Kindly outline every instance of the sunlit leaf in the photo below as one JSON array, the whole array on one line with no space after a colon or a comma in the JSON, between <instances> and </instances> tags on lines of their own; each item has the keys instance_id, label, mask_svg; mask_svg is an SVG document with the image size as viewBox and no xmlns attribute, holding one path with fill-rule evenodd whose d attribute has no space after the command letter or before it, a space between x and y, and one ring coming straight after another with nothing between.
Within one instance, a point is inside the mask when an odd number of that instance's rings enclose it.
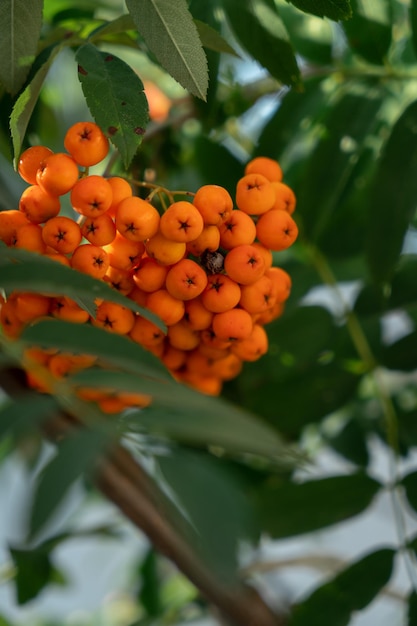
<instances>
[{"instance_id":1,"label":"sunlit leaf","mask_svg":"<svg viewBox=\"0 0 417 626\"><path fill-rule=\"evenodd\" d=\"M24 83L35 57L42 24L42 12L43 4L42 0L3 0L0 4L0 56L1 60L0 69L0 81L10 93L15 94Z\"/></svg>"},{"instance_id":2,"label":"sunlit leaf","mask_svg":"<svg viewBox=\"0 0 417 626\"><path fill-rule=\"evenodd\" d=\"M94 118L119 151L125 167L129 166L143 138L149 119L148 105L142 81L132 68L125 62L113 54L99 50L89 42L78 49L76 55L78 66L78 76L89 108Z\"/></svg>"},{"instance_id":3,"label":"sunlit leaf","mask_svg":"<svg viewBox=\"0 0 417 626\"><path fill-rule=\"evenodd\" d=\"M289 621L289 626L320 626L324 623L340 626L348 626L353 612L362 610L368 605L388 582L391 577L396 550L386 548L382 548L363 557L352 564L328 582L317 589L305 600L295 607Z\"/></svg>"},{"instance_id":4,"label":"sunlit leaf","mask_svg":"<svg viewBox=\"0 0 417 626\"><path fill-rule=\"evenodd\" d=\"M147 45L163 68L186 89L195 96L205 99L208 85L207 62L197 28L188 9L186 0L178 0L174 3L169 0L143 0L139 3L132 0L127 0L126 4L139 32L143 37Z\"/></svg>"},{"instance_id":5,"label":"sunlit leaf","mask_svg":"<svg viewBox=\"0 0 417 626\"><path fill-rule=\"evenodd\" d=\"M229 54L240 59L240 56L234 48L223 38L221 34L209 25L199 20L195 20L195 22L201 42L204 47L217 52Z\"/></svg>"}]
</instances>

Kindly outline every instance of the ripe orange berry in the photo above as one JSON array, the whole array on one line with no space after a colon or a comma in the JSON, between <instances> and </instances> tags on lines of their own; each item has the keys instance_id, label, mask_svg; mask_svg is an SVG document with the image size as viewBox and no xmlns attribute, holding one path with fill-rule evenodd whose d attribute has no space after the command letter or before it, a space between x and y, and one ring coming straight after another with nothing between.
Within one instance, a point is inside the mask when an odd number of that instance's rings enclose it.
<instances>
[{"instance_id":1,"label":"ripe orange berry","mask_svg":"<svg viewBox=\"0 0 417 626\"><path fill-rule=\"evenodd\" d=\"M119 233L116 233L116 238L109 244L102 247L108 253L110 265L115 268L128 271L133 269L138 266L143 254L145 250L145 246L142 242L134 241L128 239Z\"/></svg>"},{"instance_id":2,"label":"ripe orange berry","mask_svg":"<svg viewBox=\"0 0 417 626\"><path fill-rule=\"evenodd\" d=\"M91 175L80 179L76 183L73 187L70 194L70 199L73 209L77 212L87 217L96 217L106 212L112 204L112 189L105 177L97 175Z\"/></svg>"},{"instance_id":3,"label":"ripe orange berry","mask_svg":"<svg viewBox=\"0 0 417 626\"><path fill-rule=\"evenodd\" d=\"M104 277L104 281L106 282L113 288L124 295L129 295L135 287L131 271L122 270L109 266L109 267Z\"/></svg>"},{"instance_id":4,"label":"ripe orange berry","mask_svg":"<svg viewBox=\"0 0 417 626\"><path fill-rule=\"evenodd\" d=\"M185 201L178 201L170 205L166 211L162 214L160 222L160 230L164 237L173 241L186 243L195 239L202 233L204 225L203 219L197 208L189 202Z\"/></svg>"},{"instance_id":5,"label":"ripe orange berry","mask_svg":"<svg viewBox=\"0 0 417 626\"><path fill-rule=\"evenodd\" d=\"M266 270L265 274L272 282L274 292L275 302L285 302L288 298L290 294L292 285L292 281L290 275L283 269L279 267L272 267Z\"/></svg>"},{"instance_id":6,"label":"ripe orange berry","mask_svg":"<svg viewBox=\"0 0 417 626\"><path fill-rule=\"evenodd\" d=\"M207 275L201 266L191 259L184 258L170 268L166 277L165 286L169 293L176 298L183 300L189 300L201 295L207 284Z\"/></svg>"},{"instance_id":7,"label":"ripe orange berry","mask_svg":"<svg viewBox=\"0 0 417 626\"><path fill-rule=\"evenodd\" d=\"M109 266L109 258L106 252L100 247L89 244L81 244L74 251L71 258L71 267L79 271L88 274L96 278L103 278L106 273Z\"/></svg>"},{"instance_id":8,"label":"ripe orange berry","mask_svg":"<svg viewBox=\"0 0 417 626\"><path fill-rule=\"evenodd\" d=\"M54 299L51 305L51 312L54 318L75 323L86 323L90 317L88 312L80 307L75 301L65 297L59 297Z\"/></svg>"},{"instance_id":9,"label":"ripe orange berry","mask_svg":"<svg viewBox=\"0 0 417 626\"><path fill-rule=\"evenodd\" d=\"M114 239L116 235L116 227L110 215L106 212L96 217L87 217L81 227L81 232L84 238L88 240L91 243L98 246L102 246L110 244Z\"/></svg>"},{"instance_id":10,"label":"ripe orange berry","mask_svg":"<svg viewBox=\"0 0 417 626\"><path fill-rule=\"evenodd\" d=\"M42 235L42 227L38 224L28 222L28 224L24 224L16 229L16 231L12 243L16 248L20 248L39 253L44 254L46 247Z\"/></svg>"},{"instance_id":11,"label":"ripe orange berry","mask_svg":"<svg viewBox=\"0 0 417 626\"><path fill-rule=\"evenodd\" d=\"M176 323L183 317L185 309L183 301L174 297L165 289L160 289L147 295L146 302L146 308L154 313L168 326Z\"/></svg>"},{"instance_id":12,"label":"ripe orange berry","mask_svg":"<svg viewBox=\"0 0 417 626\"><path fill-rule=\"evenodd\" d=\"M12 299L8 299L7 301L2 303L0 309L0 324L5 335L12 339L17 338L20 334L24 326L24 324L17 315L16 310L16 302Z\"/></svg>"},{"instance_id":13,"label":"ripe orange berry","mask_svg":"<svg viewBox=\"0 0 417 626\"><path fill-rule=\"evenodd\" d=\"M142 290L135 286L132 291L128 294L128 298L133 301L138 305L141 307L145 308L146 302L146 301L148 294L147 292Z\"/></svg>"},{"instance_id":14,"label":"ripe orange berry","mask_svg":"<svg viewBox=\"0 0 417 626\"><path fill-rule=\"evenodd\" d=\"M77 181L79 176L78 166L71 156L64 153L53 153L42 160L36 176L36 183L42 187L47 192L53 195L58 196L63 195L70 191Z\"/></svg>"},{"instance_id":15,"label":"ripe orange berry","mask_svg":"<svg viewBox=\"0 0 417 626\"><path fill-rule=\"evenodd\" d=\"M252 284L241 286L241 297L239 302L239 306L252 314L262 313L272 307L276 300L274 288L272 280L264 274Z\"/></svg>"},{"instance_id":16,"label":"ripe orange berry","mask_svg":"<svg viewBox=\"0 0 417 626\"><path fill-rule=\"evenodd\" d=\"M64 147L78 164L84 167L96 165L106 157L109 151L109 141L99 126L93 122L77 122L70 127L67 131L64 138Z\"/></svg>"},{"instance_id":17,"label":"ripe orange berry","mask_svg":"<svg viewBox=\"0 0 417 626\"><path fill-rule=\"evenodd\" d=\"M82 239L82 234L79 226L73 219L63 216L56 216L48 221L44 226L42 232L43 240L47 246L60 253L65 255L73 252L79 245Z\"/></svg>"},{"instance_id":18,"label":"ripe orange berry","mask_svg":"<svg viewBox=\"0 0 417 626\"><path fill-rule=\"evenodd\" d=\"M21 322L26 323L41 317L47 316L49 312L51 303L51 298L37 293L20 293L16 295L15 310L17 316Z\"/></svg>"},{"instance_id":19,"label":"ripe orange berry","mask_svg":"<svg viewBox=\"0 0 417 626\"><path fill-rule=\"evenodd\" d=\"M294 211L296 206L296 197L294 191L287 185L282 182L274 182L272 183L275 193L275 202L272 208L287 211L291 216Z\"/></svg>"},{"instance_id":20,"label":"ripe orange berry","mask_svg":"<svg viewBox=\"0 0 417 626\"><path fill-rule=\"evenodd\" d=\"M167 334L168 340L171 346L178 349L187 351L192 350L198 346L200 342L199 332L192 329L183 318L175 324L169 326Z\"/></svg>"},{"instance_id":21,"label":"ripe orange berry","mask_svg":"<svg viewBox=\"0 0 417 626\"><path fill-rule=\"evenodd\" d=\"M18 166L18 173L24 181L32 185L36 183L36 175L41 163L46 157L51 155L54 152L46 146L39 145L30 147L23 152L20 156Z\"/></svg>"},{"instance_id":22,"label":"ripe orange berry","mask_svg":"<svg viewBox=\"0 0 417 626\"><path fill-rule=\"evenodd\" d=\"M168 267L160 265L158 262L148 256L142 258L139 265L135 270L133 276L133 280L135 285L144 291L149 292L155 291L164 287L166 276L168 272Z\"/></svg>"},{"instance_id":23,"label":"ripe orange berry","mask_svg":"<svg viewBox=\"0 0 417 626\"><path fill-rule=\"evenodd\" d=\"M256 227L254 222L250 216L242 211L238 210L234 210L228 218L219 226L220 236L220 243L221 247L227 250L242 244L251 244L254 242L256 235Z\"/></svg>"},{"instance_id":24,"label":"ripe orange berry","mask_svg":"<svg viewBox=\"0 0 417 626\"><path fill-rule=\"evenodd\" d=\"M273 262L273 256L272 251L267 248L264 246L259 242L256 241L251 244L263 257L265 262L265 271L271 267Z\"/></svg>"},{"instance_id":25,"label":"ripe orange berry","mask_svg":"<svg viewBox=\"0 0 417 626\"><path fill-rule=\"evenodd\" d=\"M205 225L200 235L195 239L187 243L187 252L195 256L201 256L205 251L213 252L219 249L220 243L220 232L218 226L214 225Z\"/></svg>"},{"instance_id":26,"label":"ripe orange berry","mask_svg":"<svg viewBox=\"0 0 417 626\"><path fill-rule=\"evenodd\" d=\"M134 324L129 334L130 338L144 347L148 348L162 344L164 341L165 336L161 329L149 320L139 315L138 314L135 318Z\"/></svg>"},{"instance_id":27,"label":"ripe orange berry","mask_svg":"<svg viewBox=\"0 0 417 626\"><path fill-rule=\"evenodd\" d=\"M186 352L182 350L175 348L168 343L164 348L164 353L160 356L162 361L169 370L173 371L177 370L183 366L185 362L186 358Z\"/></svg>"},{"instance_id":28,"label":"ripe orange berry","mask_svg":"<svg viewBox=\"0 0 417 626\"><path fill-rule=\"evenodd\" d=\"M201 214L206 225L220 225L223 220L227 219L233 209L233 201L228 191L221 186L210 184L201 186L197 191L194 197L193 202L194 206L198 209Z\"/></svg>"},{"instance_id":29,"label":"ripe orange berry","mask_svg":"<svg viewBox=\"0 0 417 626\"><path fill-rule=\"evenodd\" d=\"M151 204L145 200L136 196L131 196L123 200L118 204L115 215L115 221L117 230L125 237L130 240L143 242L152 237L158 232L160 221L160 216L156 208Z\"/></svg>"},{"instance_id":30,"label":"ripe orange berry","mask_svg":"<svg viewBox=\"0 0 417 626\"><path fill-rule=\"evenodd\" d=\"M27 218L31 222L40 224L58 215L61 207L59 197L50 194L38 185L31 185L22 192L19 202L19 209Z\"/></svg>"},{"instance_id":31,"label":"ripe orange berry","mask_svg":"<svg viewBox=\"0 0 417 626\"><path fill-rule=\"evenodd\" d=\"M274 251L281 251L286 249L294 243L298 235L298 228L293 218L285 211L273 209L260 216L256 224L257 238L264 246Z\"/></svg>"},{"instance_id":32,"label":"ripe orange berry","mask_svg":"<svg viewBox=\"0 0 417 626\"><path fill-rule=\"evenodd\" d=\"M185 307L184 318L192 329L199 331L210 327L212 321L213 313L206 308L202 302L201 297L195 298L185 302Z\"/></svg>"},{"instance_id":33,"label":"ripe orange berry","mask_svg":"<svg viewBox=\"0 0 417 626\"><path fill-rule=\"evenodd\" d=\"M25 224L29 224L30 223L26 216L21 211L12 209L11 210L1 211L0 214L0 240L4 242L8 246L12 245L15 238L16 232L19 227Z\"/></svg>"},{"instance_id":34,"label":"ripe orange berry","mask_svg":"<svg viewBox=\"0 0 417 626\"><path fill-rule=\"evenodd\" d=\"M247 285L256 281L265 272L265 263L263 255L253 246L248 244L243 244L234 248L227 253L224 261L224 265L227 275L236 282L242 285Z\"/></svg>"},{"instance_id":35,"label":"ripe orange berry","mask_svg":"<svg viewBox=\"0 0 417 626\"><path fill-rule=\"evenodd\" d=\"M281 181L283 177L283 173L281 167L277 161L271 158L263 156L255 157L248 162L245 167L245 174L261 174L267 178L270 182L277 181Z\"/></svg>"},{"instance_id":36,"label":"ripe orange berry","mask_svg":"<svg viewBox=\"0 0 417 626\"><path fill-rule=\"evenodd\" d=\"M135 315L130 309L115 303L104 301L97 308L96 313L96 317L91 319L92 324L114 333L124 335L129 333L132 329L135 322Z\"/></svg>"},{"instance_id":37,"label":"ripe orange berry","mask_svg":"<svg viewBox=\"0 0 417 626\"><path fill-rule=\"evenodd\" d=\"M243 309L234 308L227 311L215 314L213 318L212 327L217 338L234 342L235 341L244 339L250 336L253 328L253 323L251 315Z\"/></svg>"},{"instance_id":38,"label":"ripe orange berry","mask_svg":"<svg viewBox=\"0 0 417 626\"><path fill-rule=\"evenodd\" d=\"M240 286L231 277L221 274L216 274L214 275L208 276L207 286L201 295L201 301L205 308L212 313L216 313L228 310L236 306L240 300L241 294Z\"/></svg>"},{"instance_id":39,"label":"ripe orange berry","mask_svg":"<svg viewBox=\"0 0 417 626\"><path fill-rule=\"evenodd\" d=\"M231 347L232 341L228 339L218 337L211 326L210 328L201 331L200 335L201 343L199 350L207 354L205 350L210 350L212 356L213 355L213 351L217 352L217 358L219 358L219 350L220 352L220 356L224 356L226 351Z\"/></svg>"},{"instance_id":40,"label":"ripe orange berry","mask_svg":"<svg viewBox=\"0 0 417 626\"><path fill-rule=\"evenodd\" d=\"M114 218L116 209L119 203L126 198L131 197L133 194L131 186L128 181L121 177L115 176L107 179L112 189L112 203L108 211L109 215Z\"/></svg>"},{"instance_id":41,"label":"ripe orange berry","mask_svg":"<svg viewBox=\"0 0 417 626\"><path fill-rule=\"evenodd\" d=\"M275 201L275 192L271 182L261 174L254 173L244 175L238 182L236 186L236 204L239 209L250 215L260 215L271 209Z\"/></svg>"},{"instance_id":42,"label":"ripe orange berry","mask_svg":"<svg viewBox=\"0 0 417 626\"><path fill-rule=\"evenodd\" d=\"M232 353L234 354L244 361L256 361L268 351L268 336L263 326L257 323L254 323L252 333L246 338L232 344L231 349Z\"/></svg>"},{"instance_id":43,"label":"ripe orange berry","mask_svg":"<svg viewBox=\"0 0 417 626\"><path fill-rule=\"evenodd\" d=\"M186 244L183 242L176 242L166 238L159 230L155 235L145 242L145 248L148 256L154 259L162 265L172 265L178 262L185 256L186 250Z\"/></svg>"}]
</instances>

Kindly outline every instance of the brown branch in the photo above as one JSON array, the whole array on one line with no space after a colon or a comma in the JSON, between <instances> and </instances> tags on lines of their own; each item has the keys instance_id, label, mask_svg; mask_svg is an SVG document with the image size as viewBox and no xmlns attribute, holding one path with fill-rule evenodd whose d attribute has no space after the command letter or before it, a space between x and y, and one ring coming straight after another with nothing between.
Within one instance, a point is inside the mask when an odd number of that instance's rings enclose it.
<instances>
[{"instance_id":1,"label":"brown branch","mask_svg":"<svg viewBox=\"0 0 417 626\"><path fill-rule=\"evenodd\" d=\"M276 615L264 601L255 589L243 583L238 583L228 586L221 581L201 562L184 537L168 517L157 488L143 468L122 445L116 444L108 454L98 460L93 478L94 484L108 500L112 501L129 520L146 535L157 551L172 561L178 568L199 590L209 603L213 604L224 618L233 626L285 626L287 622L285 615ZM60 414L44 424L44 433L48 439L57 442L79 427L72 417L65 414ZM12 396L21 395L25 388L18 370L2 371L1 386Z\"/></svg>"}]
</instances>

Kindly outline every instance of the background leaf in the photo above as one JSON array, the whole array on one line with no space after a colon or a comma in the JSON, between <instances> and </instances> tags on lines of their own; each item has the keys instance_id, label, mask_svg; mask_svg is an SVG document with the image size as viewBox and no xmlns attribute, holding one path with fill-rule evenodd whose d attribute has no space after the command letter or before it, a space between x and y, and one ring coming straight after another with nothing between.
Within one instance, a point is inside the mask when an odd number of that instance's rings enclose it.
<instances>
[{"instance_id":1,"label":"background leaf","mask_svg":"<svg viewBox=\"0 0 417 626\"><path fill-rule=\"evenodd\" d=\"M352 8L352 17L343 23L343 27L347 35L352 49L365 59L371 63L382 64L386 57L390 48L392 39L392 5L390 0L381 0L376 3L371 0L351 0Z\"/></svg>"},{"instance_id":2,"label":"background leaf","mask_svg":"<svg viewBox=\"0 0 417 626\"><path fill-rule=\"evenodd\" d=\"M208 86L207 61L199 36L197 28L188 9L187 2L183 0L177 0L174 4L168 0L144 0L138 3L133 0L127 0L126 4L139 32L143 37L147 45L163 68L185 88L192 94L205 100Z\"/></svg>"},{"instance_id":3,"label":"background leaf","mask_svg":"<svg viewBox=\"0 0 417 626\"><path fill-rule=\"evenodd\" d=\"M349 19L352 15L352 11L350 3L350 0L288 0L299 9L308 13L310 13L319 17L327 17L332 20L336 21Z\"/></svg>"},{"instance_id":4,"label":"background leaf","mask_svg":"<svg viewBox=\"0 0 417 626\"><path fill-rule=\"evenodd\" d=\"M125 62L114 55L97 49L93 44L88 43L78 49L76 55L78 66L78 76L89 108L94 118L118 149L126 169L131 162L141 142L149 120L148 105L142 81L132 68Z\"/></svg>"},{"instance_id":5,"label":"background leaf","mask_svg":"<svg viewBox=\"0 0 417 626\"><path fill-rule=\"evenodd\" d=\"M0 57L3 61L0 65L0 82L11 94L16 94L24 82L35 57L42 24L42 12L43 4L42 0L3 0L0 4Z\"/></svg>"}]
</instances>

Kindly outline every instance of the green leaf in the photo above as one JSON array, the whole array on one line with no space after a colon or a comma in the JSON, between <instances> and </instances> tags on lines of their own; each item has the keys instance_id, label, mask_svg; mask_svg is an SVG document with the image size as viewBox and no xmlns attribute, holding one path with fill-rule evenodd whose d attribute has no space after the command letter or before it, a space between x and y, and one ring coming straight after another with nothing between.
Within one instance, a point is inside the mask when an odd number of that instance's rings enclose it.
<instances>
[{"instance_id":1,"label":"green leaf","mask_svg":"<svg viewBox=\"0 0 417 626\"><path fill-rule=\"evenodd\" d=\"M392 6L390 0L379 0L377 3L372 0L351 0L352 4L352 16L350 20L344 22L343 27L347 35L350 46L358 54L371 63L378 64L383 64L390 48L392 40Z\"/></svg>"},{"instance_id":2,"label":"green leaf","mask_svg":"<svg viewBox=\"0 0 417 626\"><path fill-rule=\"evenodd\" d=\"M396 550L384 548L366 555L349 566L331 580L317 589L305 600L295 607L289 621L289 626L320 626L327 624L334 626L348 626L353 612L362 610L368 605L388 582L391 577Z\"/></svg>"},{"instance_id":3,"label":"green leaf","mask_svg":"<svg viewBox=\"0 0 417 626\"><path fill-rule=\"evenodd\" d=\"M93 44L88 43L78 49L76 55L78 66L78 75L87 104L96 122L110 138L119 151L124 164L127 169L142 141L149 119L148 105L141 79L129 65L114 55L97 49Z\"/></svg>"},{"instance_id":4,"label":"green leaf","mask_svg":"<svg viewBox=\"0 0 417 626\"><path fill-rule=\"evenodd\" d=\"M0 81L11 95L16 94L25 81L35 57L42 24L42 12L43 4L42 0L3 0L0 4L0 57L2 61L0 65Z\"/></svg>"},{"instance_id":5,"label":"green leaf","mask_svg":"<svg viewBox=\"0 0 417 626\"><path fill-rule=\"evenodd\" d=\"M350 0L288 0L295 6L302 11L321 17L327 17L332 20L336 21L349 19L352 15L352 11L350 3Z\"/></svg>"},{"instance_id":6,"label":"green leaf","mask_svg":"<svg viewBox=\"0 0 417 626\"><path fill-rule=\"evenodd\" d=\"M405 110L396 122L388 139L378 163L372 183L372 192L369 199L369 221L366 236L366 253L369 266L375 282L382 283L391 279L401 252L405 235L411 219L415 211L415 198L417 194L417 179L414 174L417 166L417 101L413 101ZM407 159L403 160L406 153Z\"/></svg>"},{"instance_id":7,"label":"green leaf","mask_svg":"<svg viewBox=\"0 0 417 626\"><path fill-rule=\"evenodd\" d=\"M41 320L25 328L21 336L21 340L31 345L47 347L53 347L66 351L83 354L91 354L99 357L107 364L122 368L129 372L158 380L171 380L171 376L159 359L126 336L117 335L101 328L85 324L75 324L54 319L49 320Z\"/></svg>"},{"instance_id":8,"label":"green leaf","mask_svg":"<svg viewBox=\"0 0 417 626\"><path fill-rule=\"evenodd\" d=\"M276 433L255 414L229 403L220 398L213 398L202 394L169 378L163 381L154 381L150 377L138 379L137 375L91 368L73 376L70 380L76 384L97 387L115 387L121 391L148 393L153 396L152 404L139 412L130 414L126 420L129 428L146 432L182 443L206 447L211 445L220 447L233 454L252 454L272 459L278 464L293 466L301 457L297 452L284 444Z\"/></svg>"},{"instance_id":9,"label":"green leaf","mask_svg":"<svg viewBox=\"0 0 417 626\"><path fill-rule=\"evenodd\" d=\"M157 456L157 460L162 476L174 494L174 501L196 531L196 538L190 537L193 547L224 584L237 581L237 550L238 542L246 537L252 522L248 500L243 495L242 485L226 469L220 460L205 454L199 454L182 449L178 450L173 449L169 454Z\"/></svg>"},{"instance_id":10,"label":"green leaf","mask_svg":"<svg viewBox=\"0 0 417 626\"><path fill-rule=\"evenodd\" d=\"M417 472L411 472L404 477L401 482L404 488L406 493L407 499L410 505L414 510L415 513L417 513Z\"/></svg>"},{"instance_id":11,"label":"green leaf","mask_svg":"<svg viewBox=\"0 0 417 626\"><path fill-rule=\"evenodd\" d=\"M366 466L369 461L369 454L365 437L365 431L358 419L349 419L337 433L332 436L325 435L325 439L334 450L352 462L360 466Z\"/></svg>"},{"instance_id":12,"label":"green leaf","mask_svg":"<svg viewBox=\"0 0 417 626\"><path fill-rule=\"evenodd\" d=\"M409 11L410 11L410 21L412 30L411 35L411 40L412 44L415 54L417 54L417 0L411 0Z\"/></svg>"},{"instance_id":13,"label":"green leaf","mask_svg":"<svg viewBox=\"0 0 417 626\"><path fill-rule=\"evenodd\" d=\"M24 138L34 109L37 102L46 77L52 64L60 50L60 46L54 46L47 51L48 55L42 54L42 60L46 55L46 60L41 64L39 68L34 74L29 83L19 96L14 104L10 120L10 129L13 143L14 165L16 169Z\"/></svg>"},{"instance_id":14,"label":"green leaf","mask_svg":"<svg viewBox=\"0 0 417 626\"><path fill-rule=\"evenodd\" d=\"M417 592L412 591L408 597L408 601L407 622L407 626L417 626Z\"/></svg>"},{"instance_id":15,"label":"green leaf","mask_svg":"<svg viewBox=\"0 0 417 626\"><path fill-rule=\"evenodd\" d=\"M47 419L58 409L58 405L55 399L51 396L45 396L38 394L28 393L14 400L11 400L2 405L0 412L0 439L5 436L11 434L15 437L37 428L41 422Z\"/></svg>"},{"instance_id":16,"label":"green leaf","mask_svg":"<svg viewBox=\"0 0 417 626\"><path fill-rule=\"evenodd\" d=\"M50 553L42 547L33 550L27 549L9 548L12 559L17 570L15 581L17 593L17 600L20 605L24 604L34 599L46 587L60 580L61 584L66 579L61 572L55 568L51 560Z\"/></svg>"},{"instance_id":17,"label":"green leaf","mask_svg":"<svg viewBox=\"0 0 417 626\"><path fill-rule=\"evenodd\" d=\"M300 73L292 46L286 29L276 10L274 3L267 0L260 0L254 3L249 0L223 0L223 5L230 27L241 44L253 58L257 61L274 77L286 85L300 86Z\"/></svg>"},{"instance_id":18,"label":"green leaf","mask_svg":"<svg viewBox=\"0 0 417 626\"><path fill-rule=\"evenodd\" d=\"M95 300L99 298L116 303L129 308L145 317L154 323L165 332L165 326L156 315L140 306L117 291L104 282L65 266L41 255L21 249L9 248L0 241L0 266L3 270L0 280L0 287L7 292L22 291L46 294L52 296L64 295L73 299L90 313L95 310Z\"/></svg>"},{"instance_id":19,"label":"green leaf","mask_svg":"<svg viewBox=\"0 0 417 626\"><path fill-rule=\"evenodd\" d=\"M139 571L141 582L141 586L138 598L141 604L144 608L148 617L156 617L161 615L163 608L159 586L160 580L160 575L158 569L158 556L153 548L150 548L147 552L140 566Z\"/></svg>"},{"instance_id":20,"label":"green leaf","mask_svg":"<svg viewBox=\"0 0 417 626\"><path fill-rule=\"evenodd\" d=\"M187 90L194 95L205 100L208 86L207 62L197 28L189 11L186 0L178 0L174 3L169 0L143 0L139 2L132 0L127 0L126 4L139 32L143 37L150 50L164 69Z\"/></svg>"},{"instance_id":21,"label":"green leaf","mask_svg":"<svg viewBox=\"0 0 417 626\"><path fill-rule=\"evenodd\" d=\"M199 20L195 19L194 21L196 25L201 42L204 47L217 52L229 54L237 58L241 58L235 49L224 39L220 33L209 25Z\"/></svg>"},{"instance_id":22,"label":"green leaf","mask_svg":"<svg viewBox=\"0 0 417 626\"><path fill-rule=\"evenodd\" d=\"M256 505L260 512L264 530L273 538L289 537L311 532L332 525L343 522L363 512L370 504L381 487L379 483L362 472L349 475L343 475L309 481L298 484L294 482L281 482L281 478L269 479L263 486L258 486L253 496Z\"/></svg>"},{"instance_id":23,"label":"green leaf","mask_svg":"<svg viewBox=\"0 0 417 626\"><path fill-rule=\"evenodd\" d=\"M56 454L43 469L39 477L30 514L30 536L34 537L45 525L56 511L66 496L70 487L83 474L92 470L99 454L103 453L110 440L108 434L96 428L95 430L83 429L73 434L68 435L57 448Z\"/></svg>"}]
</instances>

